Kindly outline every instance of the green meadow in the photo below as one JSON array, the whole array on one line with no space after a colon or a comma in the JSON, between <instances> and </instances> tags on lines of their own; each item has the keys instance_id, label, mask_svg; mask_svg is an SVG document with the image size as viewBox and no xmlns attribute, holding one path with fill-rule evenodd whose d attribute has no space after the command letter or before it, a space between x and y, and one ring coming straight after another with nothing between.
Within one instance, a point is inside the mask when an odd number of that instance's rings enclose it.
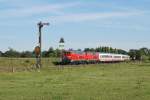
<instances>
[{"instance_id":1,"label":"green meadow","mask_svg":"<svg viewBox=\"0 0 150 100\"><path fill-rule=\"evenodd\" d=\"M0 100L150 100L150 62L134 62L122 63L108 64L74 65L56 66L51 63L55 59L43 59L43 68L39 71L34 69L32 65L35 60L33 59L16 59L0 58ZM13 65L14 69L14 72L11 71Z\"/></svg>"}]
</instances>

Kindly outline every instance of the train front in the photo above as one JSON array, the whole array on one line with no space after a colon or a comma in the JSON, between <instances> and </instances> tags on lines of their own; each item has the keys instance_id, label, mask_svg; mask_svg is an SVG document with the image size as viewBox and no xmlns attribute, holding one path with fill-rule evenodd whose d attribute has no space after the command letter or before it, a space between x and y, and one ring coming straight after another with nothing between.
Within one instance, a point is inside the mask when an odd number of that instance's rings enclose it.
<instances>
[{"instance_id":1,"label":"train front","mask_svg":"<svg viewBox=\"0 0 150 100\"><path fill-rule=\"evenodd\" d=\"M64 51L62 55L62 62L63 64L67 64L71 62L71 51Z\"/></svg>"}]
</instances>

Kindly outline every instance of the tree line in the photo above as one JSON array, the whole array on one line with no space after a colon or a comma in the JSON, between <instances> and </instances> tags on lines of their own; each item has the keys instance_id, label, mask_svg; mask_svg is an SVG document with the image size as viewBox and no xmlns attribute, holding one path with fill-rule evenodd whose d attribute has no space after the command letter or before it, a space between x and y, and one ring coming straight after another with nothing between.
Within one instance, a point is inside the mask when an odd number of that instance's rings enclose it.
<instances>
[{"instance_id":1,"label":"tree line","mask_svg":"<svg viewBox=\"0 0 150 100\"><path fill-rule=\"evenodd\" d=\"M139 49L130 49L128 53L128 55L130 55L131 60L150 60L150 49L146 48L141 48Z\"/></svg>"},{"instance_id":2,"label":"tree line","mask_svg":"<svg viewBox=\"0 0 150 100\"><path fill-rule=\"evenodd\" d=\"M108 53L123 54L128 54L130 56L131 60L150 60L150 49L146 48L135 49L131 49L128 51L127 51L120 49L110 47L104 46L99 46L101 47L93 48L86 48L82 51L87 52L99 52ZM15 50L11 48L8 48L10 49L4 52L0 51L0 57L15 57L26 58L30 58L35 57L35 55L34 51L24 51L20 52ZM42 51L42 57L60 57L61 53L61 50L57 49L55 49L52 47L51 46L48 50ZM77 49L81 51L83 50L79 49Z\"/></svg>"},{"instance_id":3,"label":"tree line","mask_svg":"<svg viewBox=\"0 0 150 100\"><path fill-rule=\"evenodd\" d=\"M4 52L0 51L0 57L14 57L19 58L17 57L24 58L34 58L35 56L35 52L33 51L24 51L20 52L15 50L11 48L8 48L10 49ZM60 57L61 53L62 52L58 49L53 49L51 46L48 50L42 51L42 57Z\"/></svg>"},{"instance_id":4,"label":"tree line","mask_svg":"<svg viewBox=\"0 0 150 100\"><path fill-rule=\"evenodd\" d=\"M87 51L94 52L98 52L109 53L122 54L128 54L128 52L124 50L110 47L102 46L95 48L85 48L84 51L87 52Z\"/></svg>"}]
</instances>

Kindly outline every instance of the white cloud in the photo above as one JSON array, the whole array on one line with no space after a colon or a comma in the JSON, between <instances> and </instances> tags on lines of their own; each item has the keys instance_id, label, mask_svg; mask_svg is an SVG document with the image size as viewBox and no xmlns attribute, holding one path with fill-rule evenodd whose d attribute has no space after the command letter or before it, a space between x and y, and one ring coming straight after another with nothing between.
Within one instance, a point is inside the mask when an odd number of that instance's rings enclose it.
<instances>
[{"instance_id":1,"label":"white cloud","mask_svg":"<svg viewBox=\"0 0 150 100\"><path fill-rule=\"evenodd\" d=\"M2 16L0 18L3 18L10 17L10 16L14 18L15 17L23 17L30 16L38 14L59 14L57 15L63 14L63 10L66 8L69 8L74 7L80 4L81 3L75 2L71 3L57 4L49 4L39 5L33 6L33 5L30 7L26 6L28 7L18 7L11 9L4 10L0 10L0 12Z\"/></svg>"},{"instance_id":2,"label":"white cloud","mask_svg":"<svg viewBox=\"0 0 150 100\"><path fill-rule=\"evenodd\" d=\"M84 13L70 14L66 14L61 16L51 17L51 19L53 19L57 22L76 22L87 21L94 20L103 19L115 17L126 17L138 15L142 14L144 12L139 11L141 12L114 12L100 13Z\"/></svg>"},{"instance_id":3,"label":"white cloud","mask_svg":"<svg viewBox=\"0 0 150 100\"><path fill-rule=\"evenodd\" d=\"M33 1L31 1L30 0L31 4L29 7L27 4L27 2L26 1L23 7L18 6L12 9L3 9L5 10L0 9L1 16L0 17L1 19L10 18L8 19L15 18L29 17L37 15L39 16L43 15L46 20L46 17L49 21L48 16L48 15L51 16L50 15L54 17L50 17L50 20L52 19L58 22L77 22L93 20L108 18L115 17L124 17L137 15L142 13L142 11L134 10L135 11L127 9L129 10L124 11L126 10L120 11L121 12L114 11L103 13L99 12L93 13L94 12L84 13L73 13L75 14L65 12L65 9L69 9L74 7L86 5L80 2L62 3L61 5L60 3L56 4L44 4L36 5L32 4ZM14 2L18 2L20 0L14 0ZM4 2L5 0L0 0L0 2ZM6 2L10 1L8 0L6 0ZM90 5L93 6L95 5ZM120 7L119 9L121 9ZM29 3L29 0L28 2Z\"/></svg>"}]
</instances>

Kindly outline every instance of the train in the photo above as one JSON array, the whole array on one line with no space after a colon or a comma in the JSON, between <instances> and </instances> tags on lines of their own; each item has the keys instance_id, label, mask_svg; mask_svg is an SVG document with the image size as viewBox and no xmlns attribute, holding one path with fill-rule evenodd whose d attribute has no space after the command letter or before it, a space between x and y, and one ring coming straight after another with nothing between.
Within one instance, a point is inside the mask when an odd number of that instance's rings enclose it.
<instances>
[{"instance_id":1,"label":"train","mask_svg":"<svg viewBox=\"0 0 150 100\"><path fill-rule=\"evenodd\" d=\"M71 50L73 51L63 51L61 60L62 64L91 64L105 62L105 63L114 62L123 62L128 61L130 60L130 56L123 54L106 53L96 52L89 52L77 51L73 50L75 51Z\"/></svg>"}]
</instances>

